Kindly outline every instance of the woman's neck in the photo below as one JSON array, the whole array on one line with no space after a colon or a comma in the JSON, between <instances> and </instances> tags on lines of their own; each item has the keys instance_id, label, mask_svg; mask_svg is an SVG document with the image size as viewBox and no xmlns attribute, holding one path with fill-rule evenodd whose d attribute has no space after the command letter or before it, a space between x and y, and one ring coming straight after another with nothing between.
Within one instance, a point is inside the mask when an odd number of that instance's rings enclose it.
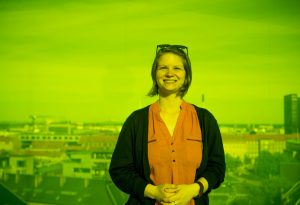
<instances>
[{"instance_id":1,"label":"woman's neck","mask_svg":"<svg viewBox=\"0 0 300 205\"><path fill-rule=\"evenodd\" d=\"M165 97L159 96L158 103L160 107L160 111L166 113L172 113L180 111L180 106L183 100L180 96L172 95Z\"/></svg>"}]
</instances>

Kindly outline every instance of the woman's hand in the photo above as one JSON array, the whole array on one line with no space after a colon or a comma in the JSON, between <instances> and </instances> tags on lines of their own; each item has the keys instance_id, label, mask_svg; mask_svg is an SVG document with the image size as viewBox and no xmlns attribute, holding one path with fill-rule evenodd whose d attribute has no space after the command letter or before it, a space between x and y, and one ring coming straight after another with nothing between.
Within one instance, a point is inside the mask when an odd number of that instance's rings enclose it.
<instances>
[{"instance_id":1,"label":"woman's hand","mask_svg":"<svg viewBox=\"0 0 300 205\"><path fill-rule=\"evenodd\" d=\"M149 197L158 201L162 204L164 204L164 202L168 202L169 201L168 199L176 194L178 187L178 185L170 184L161 184L156 186L149 184L148 184L145 189L144 194L147 197ZM170 203L166 203L168 204Z\"/></svg>"},{"instance_id":2,"label":"woman's hand","mask_svg":"<svg viewBox=\"0 0 300 205\"><path fill-rule=\"evenodd\" d=\"M177 185L171 184L161 184L157 186L157 189L156 200L162 203L163 205L163 202L168 202L168 199L176 194L177 190Z\"/></svg>"},{"instance_id":3,"label":"woman's hand","mask_svg":"<svg viewBox=\"0 0 300 205\"><path fill-rule=\"evenodd\" d=\"M166 205L185 205L191 200L198 195L199 191L200 188L198 184L194 183L194 184L187 185L185 184L179 185L178 184L176 189L173 189L173 195L165 199L161 204Z\"/></svg>"}]
</instances>

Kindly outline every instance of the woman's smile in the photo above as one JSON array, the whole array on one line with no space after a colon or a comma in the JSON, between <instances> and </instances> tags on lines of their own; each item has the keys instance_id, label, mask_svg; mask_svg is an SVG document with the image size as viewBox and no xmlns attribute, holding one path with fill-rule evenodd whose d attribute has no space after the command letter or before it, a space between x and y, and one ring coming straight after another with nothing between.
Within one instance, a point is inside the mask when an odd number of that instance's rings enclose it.
<instances>
[{"instance_id":1,"label":"woman's smile","mask_svg":"<svg viewBox=\"0 0 300 205\"><path fill-rule=\"evenodd\" d=\"M156 79L160 94L171 94L178 93L183 85L185 80L185 71L182 58L179 56L172 53L167 53L163 55L162 55L159 60L158 62L158 66L156 74Z\"/></svg>"}]
</instances>

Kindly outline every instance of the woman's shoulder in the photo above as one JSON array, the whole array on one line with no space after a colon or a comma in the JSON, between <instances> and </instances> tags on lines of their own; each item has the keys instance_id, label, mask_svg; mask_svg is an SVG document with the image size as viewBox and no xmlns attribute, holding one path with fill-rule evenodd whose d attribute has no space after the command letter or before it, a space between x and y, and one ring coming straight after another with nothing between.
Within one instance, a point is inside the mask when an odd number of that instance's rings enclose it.
<instances>
[{"instance_id":1,"label":"woman's shoulder","mask_svg":"<svg viewBox=\"0 0 300 205\"><path fill-rule=\"evenodd\" d=\"M202 133L206 134L207 135L209 133L220 133L219 128L218 122L212 113L208 110L204 108L194 105L195 108L198 116L200 125L201 127ZM214 139L214 137L209 137L209 139ZM215 136L217 135L212 135Z\"/></svg>"},{"instance_id":2,"label":"woman's shoulder","mask_svg":"<svg viewBox=\"0 0 300 205\"><path fill-rule=\"evenodd\" d=\"M147 114L149 109L150 105L148 105L144 107L133 111L131 114L132 115L142 115Z\"/></svg>"},{"instance_id":3,"label":"woman's shoulder","mask_svg":"<svg viewBox=\"0 0 300 205\"><path fill-rule=\"evenodd\" d=\"M202 114L207 115L212 115L212 113L208 110L206 108L200 107L194 104L190 104L195 108L196 111Z\"/></svg>"},{"instance_id":4,"label":"woman's shoulder","mask_svg":"<svg viewBox=\"0 0 300 205\"><path fill-rule=\"evenodd\" d=\"M194 104L192 104L194 107L197 113L199 118L205 120L214 120L214 121L216 120L214 116L208 109L201 107L198 106Z\"/></svg>"},{"instance_id":5,"label":"woman's shoulder","mask_svg":"<svg viewBox=\"0 0 300 205\"><path fill-rule=\"evenodd\" d=\"M135 110L128 116L127 121L129 120L131 121L140 120L144 118L148 118L148 112L150 105L148 105L144 107L139 109Z\"/></svg>"}]
</instances>

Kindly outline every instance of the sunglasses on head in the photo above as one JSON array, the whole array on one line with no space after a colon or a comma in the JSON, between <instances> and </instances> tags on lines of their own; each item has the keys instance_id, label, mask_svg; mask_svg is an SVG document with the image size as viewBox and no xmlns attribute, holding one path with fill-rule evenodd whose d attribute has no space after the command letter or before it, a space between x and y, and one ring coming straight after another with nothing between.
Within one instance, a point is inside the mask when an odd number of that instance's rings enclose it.
<instances>
[{"instance_id":1,"label":"sunglasses on head","mask_svg":"<svg viewBox=\"0 0 300 205\"><path fill-rule=\"evenodd\" d=\"M160 50L169 48L173 48L183 51L187 56L188 54L188 47L187 47L183 45L177 45L163 44L159 44L161 45L157 45L156 52L157 54Z\"/></svg>"}]
</instances>

